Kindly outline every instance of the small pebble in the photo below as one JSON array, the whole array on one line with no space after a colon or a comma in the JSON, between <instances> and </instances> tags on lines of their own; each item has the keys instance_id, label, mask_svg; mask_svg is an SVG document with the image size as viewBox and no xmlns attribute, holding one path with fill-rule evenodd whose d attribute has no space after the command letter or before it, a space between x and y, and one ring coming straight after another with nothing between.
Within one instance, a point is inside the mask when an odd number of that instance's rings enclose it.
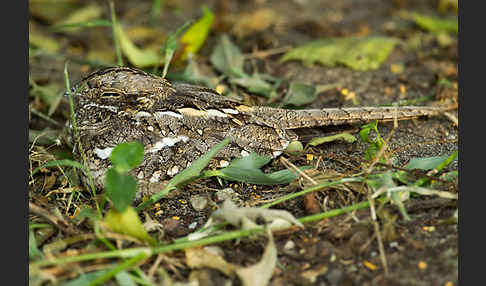
<instances>
[{"instance_id":1,"label":"small pebble","mask_svg":"<svg viewBox=\"0 0 486 286\"><path fill-rule=\"evenodd\" d=\"M216 201L223 201L227 199L232 199L236 196L236 192L231 188L226 188L221 190L219 190L215 195L216 197Z\"/></svg>"},{"instance_id":2,"label":"small pebble","mask_svg":"<svg viewBox=\"0 0 486 286\"><path fill-rule=\"evenodd\" d=\"M190 198L191 207L192 206L196 211L200 211L207 207L208 202L207 198L204 196L199 195L195 195Z\"/></svg>"}]
</instances>

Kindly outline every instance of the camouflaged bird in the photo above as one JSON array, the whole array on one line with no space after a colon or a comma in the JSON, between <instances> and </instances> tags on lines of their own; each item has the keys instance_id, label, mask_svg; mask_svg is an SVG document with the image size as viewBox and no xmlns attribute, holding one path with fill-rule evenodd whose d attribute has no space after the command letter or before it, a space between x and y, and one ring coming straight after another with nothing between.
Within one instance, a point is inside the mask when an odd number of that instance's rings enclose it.
<instances>
[{"instance_id":1,"label":"camouflaged bird","mask_svg":"<svg viewBox=\"0 0 486 286\"><path fill-rule=\"evenodd\" d=\"M397 118L398 120L438 114L442 108L434 107L362 107L291 110L259 106L248 106L222 96L212 89L187 84L173 85L163 78L136 69L124 67L115 67L99 70L86 77L74 89L75 115L81 143L86 154L89 168L93 176L96 188L103 189L105 172L110 166L109 155L116 145L123 142L139 141L144 147L144 159L140 166L132 171L138 182L138 194L152 194L160 190L166 181L188 166L225 137L230 137L231 141L215 158L216 165L226 165L232 158L245 156L252 152L275 157L280 155L291 142L299 139L294 129L311 127L363 123L375 120L385 121ZM75 145L74 154L79 158L79 148Z\"/></svg>"}]
</instances>

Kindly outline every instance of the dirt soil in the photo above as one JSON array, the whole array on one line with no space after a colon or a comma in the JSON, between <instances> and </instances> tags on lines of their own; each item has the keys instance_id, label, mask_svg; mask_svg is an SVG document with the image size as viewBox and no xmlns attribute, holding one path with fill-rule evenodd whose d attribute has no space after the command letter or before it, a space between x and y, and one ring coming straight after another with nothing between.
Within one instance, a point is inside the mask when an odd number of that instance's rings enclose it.
<instances>
[{"instance_id":1,"label":"dirt soil","mask_svg":"<svg viewBox=\"0 0 486 286\"><path fill-rule=\"evenodd\" d=\"M208 60L220 34L225 32L245 54L257 55L283 47L294 47L318 38L380 34L400 38L405 43L420 41L420 49L411 49L405 44L399 44L381 67L373 71L358 72L342 66L328 67L321 65L306 66L296 61L280 63L281 52L260 57L254 56L245 62L245 70L250 74L256 71L284 79L275 103L281 100L290 81L297 80L317 85L340 83L340 87L321 93L307 108L354 106L372 106L408 101L416 105L454 104L457 100L457 38L453 35L451 44L441 44L436 36L427 33L401 16L403 11L438 14L437 1L385 1L373 0L351 1L275 1L256 0L252 1L206 1L208 6L215 14L215 22L210 35L196 59L202 73L208 76L218 75ZM458 285L458 224L450 220L457 208L456 201L429 196L416 196L407 201L405 205L411 220L405 221L395 206L388 204L380 206L378 214L388 270L385 274L369 208L305 225L305 229L277 233L275 237L278 251L278 266L269 285ZM229 187L233 199L245 206L257 206L286 194L301 190L303 185L310 186L303 180L284 186L259 186L209 179L194 183L160 201L160 208L150 210L149 215L166 227L164 239L169 240L187 235L203 225L221 200L220 191ZM441 116L399 122L397 129L390 123L379 123L378 128L383 139L391 135L389 143L390 164L402 168L411 158L449 155L458 149L458 128L448 116ZM110 43L111 32L109 28L94 28L83 32L54 34L62 47L56 54L32 54L29 58L31 79L42 87L53 83L63 86L64 61L70 59L69 70L72 83L98 67L90 54L108 44L99 35L105 35ZM355 173L366 165L363 158L367 145L359 140L359 127L347 127L358 139L356 143L332 142L307 149L304 155L284 155L295 165L312 165L316 174L340 173L344 175ZM147 27L169 33L185 22L201 15L200 1L169 1L159 18L151 20L149 16L152 1L117 1L117 18L127 27ZM55 191L62 189L61 172L53 167L35 176L29 184L30 201L51 210L56 207L70 217L82 206L90 205L90 196L86 191L76 204L69 204L66 198L69 194ZM250 265L259 262L267 241L262 237L219 244L227 261L240 265ZM321 212L367 200L356 186L332 188L313 193ZM265 27L258 27L245 33L235 28L238 18L270 8L280 20ZM54 154L59 157L70 157L70 148L39 140L30 155L32 166ZM192 270L186 265L182 251L167 254L176 264L167 263L166 270L174 281L187 281ZM199 285L220 285L228 281L240 286L238 280L215 270L202 269L199 277L206 277ZM312 209L303 196L276 206L300 217L311 214ZM31 113L29 129L34 130L50 129L56 137L63 129ZM51 118L64 125L70 115L66 99L62 99ZM46 32L50 22L33 10L30 14L31 25ZM433 188L454 193L458 192L458 181L446 182L439 180ZM30 107L47 114L49 106L34 97L30 97ZM208 206L197 212L190 202L198 195L208 200ZM257 104L266 104L265 98L239 90L243 98ZM334 129L307 130L309 135L335 133ZM266 171L285 168L279 160L273 160ZM136 42L140 46L159 41L148 36ZM453 161L444 171L457 170L457 161ZM391 72L396 65L404 66L401 72ZM345 96L343 89L354 92L354 97ZM449 86L439 83L442 78L454 84ZM171 71L183 70L183 65L175 65ZM102 4L104 16L108 17L108 7ZM53 233L43 243L53 240L57 234ZM419 178L424 172L410 174ZM456 110L449 113L457 118Z\"/></svg>"}]
</instances>

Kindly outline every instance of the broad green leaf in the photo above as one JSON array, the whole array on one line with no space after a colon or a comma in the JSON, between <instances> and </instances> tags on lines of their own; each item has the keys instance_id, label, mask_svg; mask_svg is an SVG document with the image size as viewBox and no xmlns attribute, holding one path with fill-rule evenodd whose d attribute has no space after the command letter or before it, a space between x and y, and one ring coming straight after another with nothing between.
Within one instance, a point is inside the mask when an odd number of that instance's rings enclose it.
<instances>
[{"instance_id":1,"label":"broad green leaf","mask_svg":"<svg viewBox=\"0 0 486 286\"><path fill-rule=\"evenodd\" d=\"M271 97L271 93L274 91L274 87L270 84L264 80L257 74L253 74L252 76L245 75L237 78L232 78L230 79L230 83L238 85L243 87L249 91L251 93L259 94L264 96L268 98L269 97Z\"/></svg>"},{"instance_id":2,"label":"broad green leaf","mask_svg":"<svg viewBox=\"0 0 486 286\"><path fill-rule=\"evenodd\" d=\"M316 146L321 144L339 140L343 140L349 143L354 143L357 139L352 135L348 133L344 132L335 135L322 137L313 138L308 144L308 145L312 146Z\"/></svg>"},{"instance_id":3,"label":"broad green leaf","mask_svg":"<svg viewBox=\"0 0 486 286\"><path fill-rule=\"evenodd\" d=\"M141 68L152 66L163 63L163 59L158 55L156 51L149 49L141 49L136 46L128 37L124 32L119 23L116 27L117 34L121 49L123 53L134 66Z\"/></svg>"},{"instance_id":4,"label":"broad green leaf","mask_svg":"<svg viewBox=\"0 0 486 286\"><path fill-rule=\"evenodd\" d=\"M124 212L120 212L115 209L110 209L106 214L104 218L104 222L112 231L123 234L129 235L151 244L155 244L155 240L147 233L142 224L137 213L133 207L128 207Z\"/></svg>"},{"instance_id":5,"label":"broad green leaf","mask_svg":"<svg viewBox=\"0 0 486 286\"><path fill-rule=\"evenodd\" d=\"M248 169L232 167L227 167L217 171L213 174L219 177L230 181L234 181L245 182L251 184L264 185L268 185L287 184L291 182L297 178L292 171L286 169L278 171L268 174L263 173L260 169ZM305 166L298 169L302 170L311 169L311 166Z\"/></svg>"},{"instance_id":6,"label":"broad green leaf","mask_svg":"<svg viewBox=\"0 0 486 286\"><path fill-rule=\"evenodd\" d=\"M427 170L431 170L436 168L437 167L445 160L450 156L448 155L443 155L445 156L441 156L422 158L414 158L410 159L409 163L405 166L405 168L410 170L414 169Z\"/></svg>"},{"instance_id":7,"label":"broad green leaf","mask_svg":"<svg viewBox=\"0 0 486 286\"><path fill-rule=\"evenodd\" d=\"M260 169L272 159L266 156L261 156L253 152L249 155L241 158L234 159L228 167L212 172L217 176L228 180L235 181L246 182L252 184L268 185L281 184L286 184L296 179L294 173L289 170L283 170L267 174L263 173ZM302 170L307 169L308 165L304 167L301 167Z\"/></svg>"},{"instance_id":8,"label":"broad green leaf","mask_svg":"<svg viewBox=\"0 0 486 286\"><path fill-rule=\"evenodd\" d=\"M224 33L220 38L218 43L210 57L210 61L213 66L219 71L225 75L231 78L236 77L241 77L246 76L243 70L244 57L238 47L232 43L229 37Z\"/></svg>"},{"instance_id":9,"label":"broad green leaf","mask_svg":"<svg viewBox=\"0 0 486 286\"><path fill-rule=\"evenodd\" d=\"M381 37L353 37L351 38L332 38L313 41L302 46L296 48L286 53L281 59L281 61L300 60L307 65L311 65L316 62L332 67L338 64L342 64L355 70L364 71L377 69L386 59L393 49L397 41L393 38Z\"/></svg>"},{"instance_id":10,"label":"broad green leaf","mask_svg":"<svg viewBox=\"0 0 486 286\"><path fill-rule=\"evenodd\" d=\"M254 152L252 152L247 156L239 158L234 159L226 168L230 168L232 167L236 168L251 169L258 169L262 167L266 164L271 160L271 157L266 156L262 156Z\"/></svg>"},{"instance_id":11,"label":"broad green leaf","mask_svg":"<svg viewBox=\"0 0 486 286\"><path fill-rule=\"evenodd\" d=\"M105 270L101 270L82 274L77 278L62 284L64 286L84 286L89 285L110 271L110 269L103 269Z\"/></svg>"},{"instance_id":12,"label":"broad green leaf","mask_svg":"<svg viewBox=\"0 0 486 286\"><path fill-rule=\"evenodd\" d=\"M208 35L212 25L214 17L214 15L206 6L202 6L202 8L204 15L189 28L180 39L180 43L183 45L183 49L181 57L182 60L185 60L189 54L196 54L199 50L205 41Z\"/></svg>"},{"instance_id":13,"label":"broad green leaf","mask_svg":"<svg viewBox=\"0 0 486 286\"><path fill-rule=\"evenodd\" d=\"M315 85L312 85L293 81L290 83L288 91L282 103L285 105L289 105L300 106L308 104L313 102L317 96L317 90Z\"/></svg>"},{"instance_id":14,"label":"broad green leaf","mask_svg":"<svg viewBox=\"0 0 486 286\"><path fill-rule=\"evenodd\" d=\"M143 146L141 143L134 141L136 142L127 142L121 143L116 146L111 153L110 160L117 171L122 173L127 172L131 170L140 164L143 160L143 155L144 153Z\"/></svg>"},{"instance_id":15,"label":"broad green leaf","mask_svg":"<svg viewBox=\"0 0 486 286\"><path fill-rule=\"evenodd\" d=\"M35 237L34 232L31 228L29 231L29 259L34 259L42 257L42 253L38 248L37 246Z\"/></svg>"},{"instance_id":16,"label":"broad green leaf","mask_svg":"<svg viewBox=\"0 0 486 286\"><path fill-rule=\"evenodd\" d=\"M123 212L133 201L136 195L137 189L137 184L135 179L130 175L124 174L117 171L113 168L111 168L106 171L105 178L105 188L106 194L111 201L113 202L114 206L118 211Z\"/></svg>"},{"instance_id":17,"label":"broad green leaf","mask_svg":"<svg viewBox=\"0 0 486 286\"><path fill-rule=\"evenodd\" d=\"M81 171L85 171L85 170L84 166L79 163L79 162L67 159L62 159L64 160L56 160L50 161L34 169L31 175L32 176L42 169L56 166L65 166L77 168L83 170Z\"/></svg>"},{"instance_id":18,"label":"broad green leaf","mask_svg":"<svg viewBox=\"0 0 486 286\"><path fill-rule=\"evenodd\" d=\"M412 19L417 25L426 30L435 33L439 33L446 32L458 34L458 22L457 18L451 19L444 19L418 14L420 13L412 13Z\"/></svg>"},{"instance_id":19,"label":"broad green leaf","mask_svg":"<svg viewBox=\"0 0 486 286\"><path fill-rule=\"evenodd\" d=\"M137 286L137 283L134 282L130 275L127 271L121 271L115 275L115 279L116 279L118 285L123 286Z\"/></svg>"}]
</instances>

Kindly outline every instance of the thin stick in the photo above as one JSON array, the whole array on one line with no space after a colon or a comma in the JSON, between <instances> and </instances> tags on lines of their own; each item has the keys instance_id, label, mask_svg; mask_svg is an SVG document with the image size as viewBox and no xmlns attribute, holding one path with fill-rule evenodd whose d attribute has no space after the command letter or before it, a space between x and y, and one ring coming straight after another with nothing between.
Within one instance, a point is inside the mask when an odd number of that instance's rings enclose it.
<instances>
[{"instance_id":1,"label":"thin stick","mask_svg":"<svg viewBox=\"0 0 486 286\"><path fill-rule=\"evenodd\" d=\"M304 172L297 167L292 163L290 161L283 157L280 158L280 159L284 164L288 168L292 169L292 171L296 172L296 173L309 181L314 185L318 185L318 183L310 177Z\"/></svg>"},{"instance_id":2,"label":"thin stick","mask_svg":"<svg viewBox=\"0 0 486 286\"><path fill-rule=\"evenodd\" d=\"M77 234L76 230L72 228L72 226L61 217L56 216L52 214L46 210L38 206L31 202L29 202L29 211L37 215L42 217L50 222L60 229L62 231L69 234Z\"/></svg>"},{"instance_id":3,"label":"thin stick","mask_svg":"<svg viewBox=\"0 0 486 286\"><path fill-rule=\"evenodd\" d=\"M269 56L283 53L292 49L292 47L290 46L283 46L285 47L280 47L278 48L260 51L256 51L248 54L243 55L248 59L257 58L261 59Z\"/></svg>"},{"instance_id":4,"label":"thin stick","mask_svg":"<svg viewBox=\"0 0 486 286\"><path fill-rule=\"evenodd\" d=\"M116 56L117 58L117 65L119 66L124 66L123 59L121 54L121 50L119 42L118 31L119 26L116 17L115 9L113 0L109 0L109 4L111 17L112 26L114 42Z\"/></svg>"}]
</instances>

